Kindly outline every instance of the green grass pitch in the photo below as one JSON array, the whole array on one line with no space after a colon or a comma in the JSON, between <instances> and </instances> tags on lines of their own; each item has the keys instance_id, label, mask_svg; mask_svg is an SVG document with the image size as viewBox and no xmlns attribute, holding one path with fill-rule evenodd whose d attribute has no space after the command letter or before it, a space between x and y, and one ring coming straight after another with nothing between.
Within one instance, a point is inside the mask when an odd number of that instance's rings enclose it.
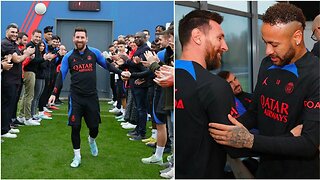
<instances>
[{"instance_id":1,"label":"green grass pitch","mask_svg":"<svg viewBox=\"0 0 320 180\"><path fill-rule=\"evenodd\" d=\"M156 179L160 178L158 171L165 168L158 165L146 165L141 162L141 158L152 156L153 150L140 141L134 142L129 140L126 134L128 131L121 128L120 123L115 120L114 116L107 111L112 107L105 102L100 101L100 106L102 122L99 129L99 134L96 140L100 154L96 158L91 155L87 139L88 135L88 130L83 119L82 121L81 138L81 150L82 162L79 168L71 168L70 164L73 157L73 150L71 142L71 127L67 125L67 104L66 100L59 110L53 112L53 120L42 120L41 126L26 126L18 127L21 131L16 139L5 139L1 144L1 179L53 179L107 179L111 178L132 179ZM151 123L149 120L147 124L148 138L150 135L150 129ZM164 163L166 158L168 154L164 154Z\"/></svg>"}]
</instances>

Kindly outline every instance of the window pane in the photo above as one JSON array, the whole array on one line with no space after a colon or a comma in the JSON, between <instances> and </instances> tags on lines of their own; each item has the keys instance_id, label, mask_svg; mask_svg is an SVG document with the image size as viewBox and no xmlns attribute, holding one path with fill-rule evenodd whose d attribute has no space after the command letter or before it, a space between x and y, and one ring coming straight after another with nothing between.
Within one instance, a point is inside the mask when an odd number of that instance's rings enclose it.
<instances>
[{"instance_id":1,"label":"window pane","mask_svg":"<svg viewBox=\"0 0 320 180\"><path fill-rule=\"evenodd\" d=\"M208 1L208 5L209 4L215 5L227 8L241 11L246 12L248 12L248 2L246 1Z\"/></svg>"},{"instance_id":2,"label":"window pane","mask_svg":"<svg viewBox=\"0 0 320 180\"><path fill-rule=\"evenodd\" d=\"M175 29L174 27L175 33L175 58L178 59L180 58L181 54L181 45L179 39L178 31L178 27L180 19L187 14L193 10L194 10L194 8L182 6L180 5L175 5Z\"/></svg>"},{"instance_id":3,"label":"window pane","mask_svg":"<svg viewBox=\"0 0 320 180\"><path fill-rule=\"evenodd\" d=\"M266 58L266 54L265 52L266 46L263 40L262 39L261 28L263 21L259 19L258 22L258 35L259 45L258 43L259 47L259 63L261 63L261 61L265 56Z\"/></svg>"},{"instance_id":4,"label":"window pane","mask_svg":"<svg viewBox=\"0 0 320 180\"><path fill-rule=\"evenodd\" d=\"M274 4L278 3L275 1L258 1L258 14L262 14L260 15L264 14L267 9Z\"/></svg>"},{"instance_id":5,"label":"window pane","mask_svg":"<svg viewBox=\"0 0 320 180\"><path fill-rule=\"evenodd\" d=\"M249 18L232 15L224 13L219 13L224 17L224 21L222 23L222 27L224 31L227 44L229 48L229 51L225 53L222 58L222 64L221 69L212 72L216 73L222 70L227 70L233 72L238 78L242 86L244 91L251 92L251 67L251 50L251 38L250 34L251 32L249 27L250 23ZM181 47L180 42L178 38L178 24L180 19L186 14L193 10L192 8L176 5L175 8L175 28L175 34L176 32L175 41L175 45L176 59L179 59L181 55Z\"/></svg>"},{"instance_id":6,"label":"window pane","mask_svg":"<svg viewBox=\"0 0 320 180\"><path fill-rule=\"evenodd\" d=\"M225 34L225 38L229 49L222 57L222 63L221 70L227 70L232 72L236 75L240 82L242 86L244 91L251 92L251 67L251 52L251 38L250 23L249 18L242 17L223 13L219 13L224 17L224 21L222 23L222 28Z\"/></svg>"}]
</instances>

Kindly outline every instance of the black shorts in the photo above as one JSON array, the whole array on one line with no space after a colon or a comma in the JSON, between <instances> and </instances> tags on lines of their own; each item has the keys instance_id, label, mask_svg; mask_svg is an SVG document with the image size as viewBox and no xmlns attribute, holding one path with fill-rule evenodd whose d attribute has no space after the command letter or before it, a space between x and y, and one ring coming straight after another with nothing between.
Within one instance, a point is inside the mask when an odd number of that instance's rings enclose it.
<instances>
[{"instance_id":1,"label":"black shorts","mask_svg":"<svg viewBox=\"0 0 320 180\"><path fill-rule=\"evenodd\" d=\"M154 88L154 96L152 106L152 111L154 120L156 124L166 124L167 118L167 112L163 110L164 98L163 94L162 89L161 87L156 85Z\"/></svg>"},{"instance_id":2,"label":"black shorts","mask_svg":"<svg viewBox=\"0 0 320 180\"><path fill-rule=\"evenodd\" d=\"M117 96L120 98L126 98L126 92L124 91L126 91L124 86L124 82L120 79L118 79L117 82Z\"/></svg>"},{"instance_id":3,"label":"black shorts","mask_svg":"<svg viewBox=\"0 0 320 180\"><path fill-rule=\"evenodd\" d=\"M68 111L68 125L71 126L77 125L81 125L81 120L83 116L85 118L84 119L88 128L93 128L98 127L101 122L100 113L100 109L98 96L97 94L90 96L81 96L73 93L69 96Z\"/></svg>"}]
</instances>

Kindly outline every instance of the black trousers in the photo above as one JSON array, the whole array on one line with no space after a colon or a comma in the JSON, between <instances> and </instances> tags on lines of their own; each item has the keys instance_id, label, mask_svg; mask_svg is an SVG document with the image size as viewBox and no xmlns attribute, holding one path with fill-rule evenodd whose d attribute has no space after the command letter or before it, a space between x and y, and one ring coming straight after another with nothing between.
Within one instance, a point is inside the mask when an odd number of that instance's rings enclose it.
<instances>
[{"instance_id":1,"label":"black trousers","mask_svg":"<svg viewBox=\"0 0 320 180\"><path fill-rule=\"evenodd\" d=\"M117 101L117 94L115 80L115 74L110 74L110 85L113 95L112 101L113 99L113 101Z\"/></svg>"},{"instance_id":2,"label":"black trousers","mask_svg":"<svg viewBox=\"0 0 320 180\"><path fill-rule=\"evenodd\" d=\"M57 77L59 73L60 72L55 72L54 75L54 79L52 80L54 80L52 84L53 84L53 88L54 88L55 82ZM58 92L56 96L56 100L58 100L60 97L61 89L64 87L62 86L60 90ZM50 94L51 96L51 91ZM49 97L50 97L50 96L49 95Z\"/></svg>"},{"instance_id":3,"label":"black trousers","mask_svg":"<svg viewBox=\"0 0 320 180\"><path fill-rule=\"evenodd\" d=\"M72 126L71 139L72 141L73 149L80 149L80 144L81 140L80 139L80 135L81 125L74 125L76 126ZM98 134L98 127L94 127L96 128L89 128L89 134L91 138L96 138Z\"/></svg>"},{"instance_id":4,"label":"black trousers","mask_svg":"<svg viewBox=\"0 0 320 180\"><path fill-rule=\"evenodd\" d=\"M138 115L138 123L135 130L137 131L139 135L144 136L145 136L146 132L147 113L147 103L148 87L145 87L141 88L133 88L133 94L135 102L137 107Z\"/></svg>"},{"instance_id":5,"label":"black trousers","mask_svg":"<svg viewBox=\"0 0 320 180\"><path fill-rule=\"evenodd\" d=\"M6 134L10 129L11 118L15 107L14 107L16 103L15 102L18 90L18 86L20 86L16 84L12 84L5 82L2 81L1 86L1 135Z\"/></svg>"},{"instance_id":6,"label":"black trousers","mask_svg":"<svg viewBox=\"0 0 320 180\"><path fill-rule=\"evenodd\" d=\"M116 101L117 99L117 106L115 106L119 109L121 108L122 102L122 98L123 98L127 97L125 95L124 85L122 80L120 79L118 79L116 83L116 92L117 90L116 94L117 92L116 98L117 96Z\"/></svg>"},{"instance_id":7,"label":"black trousers","mask_svg":"<svg viewBox=\"0 0 320 180\"><path fill-rule=\"evenodd\" d=\"M53 81L51 78L46 78L45 81L45 86L42 94L40 98L38 106L39 110L39 111L43 111L43 107L45 107L53 90L54 86Z\"/></svg>"}]
</instances>

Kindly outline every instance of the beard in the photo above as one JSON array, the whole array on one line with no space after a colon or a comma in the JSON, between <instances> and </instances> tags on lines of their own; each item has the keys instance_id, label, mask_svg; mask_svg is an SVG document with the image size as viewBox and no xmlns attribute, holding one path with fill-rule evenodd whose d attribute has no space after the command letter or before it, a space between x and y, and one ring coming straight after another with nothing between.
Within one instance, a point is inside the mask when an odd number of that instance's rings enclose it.
<instances>
[{"instance_id":1,"label":"beard","mask_svg":"<svg viewBox=\"0 0 320 180\"><path fill-rule=\"evenodd\" d=\"M283 57L284 58L279 58L281 57L277 56L280 60L280 62L275 65L280 66L284 66L290 63L293 58L295 55L295 51L293 47L291 46L290 46L288 51L287 52Z\"/></svg>"},{"instance_id":2,"label":"beard","mask_svg":"<svg viewBox=\"0 0 320 180\"><path fill-rule=\"evenodd\" d=\"M145 42L141 39L135 39L135 41L134 41L138 47L142 46L144 43Z\"/></svg>"},{"instance_id":3,"label":"beard","mask_svg":"<svg viewBox=\"0 0 320 180\"><path fill-rule=\"evenodd\" d=\"M78 50L83 50L85 46L85 44L83 43L78 43L80 42L76 43L76 46Z\"/></svg>"},{"instance_id":4,"label":"beard","mask_svg":"<svg viewBox=\"0 0 320 180\"><path fill-rule=\"evenodd\" d=\"M16 41L17 40L17 36L12 35L11 37L10 35L8 39L11 41Z\"/></svg>"},{"instance_id":5,"label":"beard","mask_svg":"<svg viewBox=\"0 0 320 180\"><path fill-rule=\"evenodd\" d=\"M33 40L34 44L36 44L36 45L40 43L40 40L36 39Z\"/></svg>"},{"instance_id":6,"label":"beard","mask_svg":"<svg viewBox=\"0 0 320 180\"><path fill-rule=\"evenodd\" d=\"M210 43L210 42L207 41L207 45L210 44L209 46L205 46L207 47L206 52L205 60L207 68L207 70L211 70L218 69L221 65L221 54L223 53L220 53L214 49Z\"/></svg>"},{"instance_id":7,"label":"beard","mask_svg":"<svg viewBox=\"0 0 320 180\"><path fill-rule=\"evenodd\" d=\"M237 95L241 93L242 91L242 87L239 85L235 87L234 90L233 90L235 95Z\"/></svg>"}]
</instances>

